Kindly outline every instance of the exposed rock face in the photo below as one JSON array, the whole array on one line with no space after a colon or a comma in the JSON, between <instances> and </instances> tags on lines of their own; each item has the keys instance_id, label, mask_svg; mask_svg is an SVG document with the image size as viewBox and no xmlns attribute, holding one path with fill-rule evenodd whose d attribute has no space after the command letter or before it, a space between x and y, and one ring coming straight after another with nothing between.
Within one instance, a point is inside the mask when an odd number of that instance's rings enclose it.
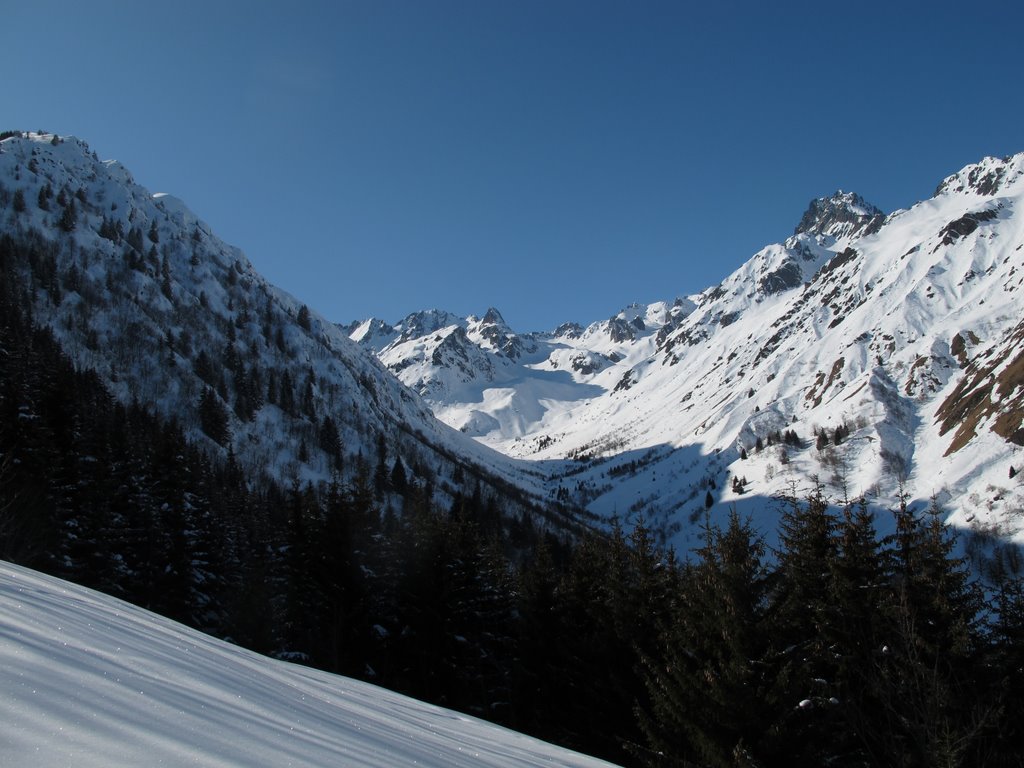
<instances>
[{"instance_id":1,"label":"exposed rock face","mask_svg":"<svg viewBox=\"0 0 1024 768\"><path fill-rule=\"evenodd\" d=\"M793 234L828 235L837 238L871 234L879 229L884 220L884 215L882 211L864 200L859 194L839 190L831 196L812 200L796 228Z\"/></svg>"},{"instance_id":2,"label":"exposed rock face","mask_svg":"<svg viewBox=\"0 0 1024 768\"><path fill-rule=\"evenodd\" d=\"M638 330L636 326L620 317L616 316L607 320L607 331L610 338L613 342L621 342L634 339Z\"/></svg>"},{"instance_id":3,"label":"exposed rock face","mask_svg":"<svg viewBox=\"0 0 1024 768\"><path fill-rule=\"evenodd\" d=\"M981 162L968 166L959 172L948 177L941 182L935 191L936 196L949 193L968 194L972 193L983 196L993 196L1001 192L1024 175L1024 164L1021 154L1002 158L986 157Z\"/></svg>"},{"instance_id":4,"label":"exposed rock face","mask_svg":"<svg viewBox=\"0 0 1024 768\"><path fill-rule=\"evenodd\" d=\"M935 414L942 436L953 430L954 434L946 453L951 454L965 447L976 435L982 424L987 423L992 431L1016 445L1024 446L1024 322L1021 322L999 343L979 354L967 367L959 384L942 403ZM960 342L958 351L965 349L960 335Z\"/></svg>"},{"instance_id":5,"label":"exposed rock face","mask_svg":"<svg viewBox=\"0 0 1024 768\"><path fill-rule=\"evenodd\" d=\"M995 210L986 210L982 211L969 213L949 223L940 231L941 245L950 245L957 240L974 232L981 223L996 219L999 213Z\"/></svg>"},{"instance_id":6,"label":"exposed rock face","mask_svg":"<svg viewBox=\"0 0 1024 768\"><path fill-rule=\"evenodd\" d=\"M564 337L572 339L578 338L582 335L584 328L578 323L572 322L568 322L560 325L552 332L552 336L557 337Z\"/></svg>"},{"instance_id":7,"label":"exposed rock face","mask_svg":"<svg viewBox=\"0 0 1024 768\"><path fill-rule=\"evenodd\" d=\"M803 273L798 263L792 261L788 261L775 270L763 276L758 280L757 287L759 292L766 295L770 295L798 287L803 281Z\"/></svg>"}]
</instances>

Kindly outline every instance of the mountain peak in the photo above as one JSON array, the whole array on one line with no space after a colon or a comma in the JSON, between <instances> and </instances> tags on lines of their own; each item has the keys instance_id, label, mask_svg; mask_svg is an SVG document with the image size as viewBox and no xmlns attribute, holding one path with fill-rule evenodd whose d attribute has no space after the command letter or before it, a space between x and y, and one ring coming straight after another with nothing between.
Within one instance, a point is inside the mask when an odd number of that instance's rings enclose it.
<instances>
[{"instance_id":1,"label":"mountain peak","mask_svg":"<svg viewBox=\"0 0 1024 768\"><path fill-rule=\"evenodd\" d=\"M381 345L386 344L395 333L395 328L381 319L372 317L366 320L354 322L343 328L352 340L363 345L370 345L383 338Z\"/></svg>"},{"instance_id":2,"label":"mountain peak","mask_svg":"<svg viewBox=\"0 0 1024 768\"><path fill-rule=\"evenodd\" d=\"M827 235L838 238L851 236L857 234L870 234L879 228L884 218L883 212L856 193L837 190L833 195L813 199L794 231L794 235L805 233L811 235Z\"/></svg>"},{"instance_id":3,"label":"mountain peak","mask_svg":"<svg viewBox=\"0 0 1024 768\"><path fill-rule=\"evenodd\" d=\"M1002 158L986 157L979 162L967 166L958 172L945 178L936 189L935 196L947 193L964 193L991 196L1001 191L1024 175L1024 152Z\"/></svg>"},{"instance_id":4,"label":"mountain peak","mask_svg":"<svg viewBox=\"0 0 1024 768\"><path fill-rule=\"evenodd\" d=\"M434 333L448 326L461 324L462 320L453 314L443 310L435 309L429 309L412 313L403 319L395 328L400 331L402 339L407 340Z\"/></svg>"},{"instance_id":5,"label":"mountain peak","mask_svg":"<svg viewBox=\"0 0 1024 768\"><path fill-rule=\"evenodd\" d=\"M499 311L495 307L490 307L481 320L481 323L485 325L505 325L505 321Z\"/></svg>"}]
</instances>

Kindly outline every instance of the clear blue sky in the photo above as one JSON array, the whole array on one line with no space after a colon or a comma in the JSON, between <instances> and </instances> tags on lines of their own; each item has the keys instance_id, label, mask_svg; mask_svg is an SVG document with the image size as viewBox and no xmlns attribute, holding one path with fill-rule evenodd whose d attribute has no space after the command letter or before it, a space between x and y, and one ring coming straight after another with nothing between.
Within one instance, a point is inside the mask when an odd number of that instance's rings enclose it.
<instances>
[{"instance_id":1,"label":"clear blue sky","mask_svg":"<svg viewBox=\"0 0 1024 768\"><path fill-rule=\"evenodd\" d=\"M665 2L578 0L367 0L363 2L5 2L0 9L0 49L5 54L0 129L42 129L83 137L101 157L120 159L148 189L175 193L271 280L337 322L376 315L392 322L416 309L436 307L467 315L496 305L517 330L547 329L569 319L585 323L607 317L630 302L675 298L716 283L761 247L789 235L810 199L841 188L858 192L888 212L929 196L943 176L983 157L1024 151L1020 40L1024 11L1020 2Z\"/></svg>"}]
</instances>

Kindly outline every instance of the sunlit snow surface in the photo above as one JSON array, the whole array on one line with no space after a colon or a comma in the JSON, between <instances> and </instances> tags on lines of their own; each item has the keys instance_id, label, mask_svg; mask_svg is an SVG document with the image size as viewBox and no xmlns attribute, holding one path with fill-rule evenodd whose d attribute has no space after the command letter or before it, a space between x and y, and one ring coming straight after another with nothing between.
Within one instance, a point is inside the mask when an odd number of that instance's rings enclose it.
<instances>
[{"instance_id":1,"label":"sunlit snow surface","mask_svg":"<svg viewBox=\"0 0 1024 768\"><path fill-rule=\"evenodd\" d=\"M604 763L487 723L349 679L266 658L209 637L121 601L8 563L0 565L0 766L74 766L78 768L122 766L598 766Z\"/></svg>"}]
</instances>

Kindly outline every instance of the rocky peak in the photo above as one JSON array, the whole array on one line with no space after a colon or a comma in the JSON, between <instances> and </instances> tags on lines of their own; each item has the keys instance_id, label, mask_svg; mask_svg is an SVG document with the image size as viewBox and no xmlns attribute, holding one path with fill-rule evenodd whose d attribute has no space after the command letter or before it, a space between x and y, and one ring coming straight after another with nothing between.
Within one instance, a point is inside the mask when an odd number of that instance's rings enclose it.
<instances>
[{"instance_id":1,"label":"rocky peak","mask_svg":"<svg viewBox=\"0 0 1024 768\"><path fill-rule=\"evenodd\" d=\"M403 341L421 337L452 325L460 324L461 320L450 313L441 310L432 309L409 314L397 327L401 331Z\"/></svg>"},{"instance_id":2,"label":"rocky peak","mask_svg":"<svg viewBox=\"0 0 1024 768\"><path fill-rule=\"evenodd\" d=\"M352 340L361 345L378 350L391 341L396 332L394 327L379 318L370 318L363 321L355 321L346 325L338 325Z\"/></svg>"},{"instance_id":3,"label":"rocky peak","mask_svg":"<svg viewBox=\"0 0 1024 768\"><path fill-rule=\"evenodd\" d=\"M493 307L489 307L481 321L481 324L486 325L505 325L505 321L499 311Z\"/></svg>"},{"instance_id":4,"label":"rocky peak","mask_svg":"<svg viewBox=\"0 0 1024 768\"><path fill-rule=\"evenodd\" d=\"M460 326L456 326L447 333L436 347L432 356L432 363L437 367L452 367L453 361L461 361L467 364L469 359L467 350L471 343L464 329Z\"/></svg>"},{"instance_id":5,"label":"rocky peak","mask_svg":"<svg viewBox=\"0 0 1024 768\"><path fill-rule=\"evenodd\" d=\"M582 334L584 329L579 323L573 322L567 322L558 326L550 335L555 338L563 337L571 339L578 339Z\"/></svg>"},{"instance_id":6,"label":"rocky peak","mask_svg":"<svg viewBox=\"0 0 1024 768\"><path fill-rule=\"evenodd\" d=\"M828 235L836 238L853 236L859 234L871 234L879 229L885 217L881 210L867 202L858 194L839 190L830 196L818 198L812 201L794 231L794 235L804 234L813 235Z\"/></svg>"},{"instance_id":7,"label":"rocky peak","mask_svg":"<svg viewBox=\"0 0 1024 768\"><path fill-rule=\"evenodd\" d=\"M508 327L499 311L491 306L481 319L474 316L468 317L471 338L478 338L484 347L488 347L512 360L517 360L524 350L524 341Z\"/></svg>"},{"instance_id":8,"label":"rocky peak","mask_svg":"<svg viewBox=\"0 0 1024 768\"><path fill-rule=\"evenodd\" d=\"M994 195L1024 176L1024 152L1019 154L1002 158L986 157L978 163L967 166L957 173L945 178L937 188L935 194L937 196L947 193L963 193L989 196Z\"/></svg>"},{"instance_id":9,"label":"rocky peak","mask_svg":"<svg viewBox=\"0 0 1024 768\"><path fill-rule=\"evenodd\" d=\"M621 343L634 340L639 329L634 323L626 321L623 317L617 315L609 319L606 323L606 329L610 339L616 343Z\"/></svg>"}]
</instances>

